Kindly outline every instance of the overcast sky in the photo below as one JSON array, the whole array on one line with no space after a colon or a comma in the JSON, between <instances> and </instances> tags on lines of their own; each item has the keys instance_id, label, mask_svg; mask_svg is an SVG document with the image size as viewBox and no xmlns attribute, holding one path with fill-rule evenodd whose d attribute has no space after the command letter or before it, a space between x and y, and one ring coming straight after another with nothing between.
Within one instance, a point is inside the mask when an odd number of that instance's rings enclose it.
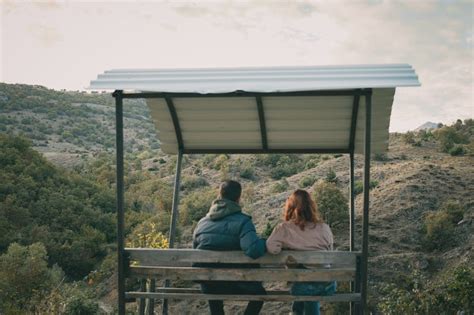
<instances>
[{"instance_id":1,"label":"overcast sky","mask_svg":"<svg viewBox=\"0 0 474 315\"><path fill-rule=\"evenodd\" d=\"M238 1L177 2L165 1L40 1L0 0L1 19L0 56L0 82L37 84L56 89L82 90L100 73L107 69L118 68L156 68L303 65L409 63L415 68L423 87L397 88L391 122L391 131L403 131L413 129L427 121L450 123L456 118L474 118L473 91L473 71L474 53L472 40L474 12L473 1L433 1L421 0L399 1Z\"/></svg>"}]
</instances>

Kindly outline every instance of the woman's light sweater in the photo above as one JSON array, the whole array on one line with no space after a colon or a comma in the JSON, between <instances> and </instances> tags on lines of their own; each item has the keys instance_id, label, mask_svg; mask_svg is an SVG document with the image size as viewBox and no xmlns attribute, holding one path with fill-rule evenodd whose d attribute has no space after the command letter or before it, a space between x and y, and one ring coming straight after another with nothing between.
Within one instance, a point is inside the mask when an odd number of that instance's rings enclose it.
<instances>
[{"instance_id":1,"label":"woman's light sweater","mask_svg":"<svg viewBox=\"0 0 474 315\"><path fill-rule=\"evenodd\" d=\"M333 250L333 235L329 226L324 223L306 223L303 230L291 221L286 221L276 226L270 236L266 241L267 251L272 254L276 254L280 253L282 249L301 250Z\"/></svg>"}]
</instances>

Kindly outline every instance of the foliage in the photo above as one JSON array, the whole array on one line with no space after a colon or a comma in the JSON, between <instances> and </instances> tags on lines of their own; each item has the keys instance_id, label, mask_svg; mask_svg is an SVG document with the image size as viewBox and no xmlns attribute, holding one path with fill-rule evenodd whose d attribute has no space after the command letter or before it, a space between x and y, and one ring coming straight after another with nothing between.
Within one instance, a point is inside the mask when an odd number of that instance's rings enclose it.
<instances>
[{"instance_id":1,"label":"foliage","mask_svg":"<svg viewBox=\"0 0 474 315\"><path fill-rule=\"evenodd\" d=\"M210 207L213 200L217 198L216 190L211 188L203 188L192 192L183 198L180 206L181 222L185 225L189 225L200 220L208 211Z\"/></svg>"},{"instance_id":2,"label":"foliage","mask_svg":"<svg viewBox=\"0 0 474 315\"><path fill-rule=\"evenodd\" d=\"M276 225L276 224L273 225L269 222L267 222L267 223L264 230L262 234L262 238L266 238L265 239L269 237L273 231Z\"/></svg>"},{"instance_id":3,"label":"foliage","mask_svg":"<svg viewBox=\"0 0 474 315\"><path fill-rule=\"evenodd\" d=\"M464 209L458 202L452 201L448 201L441 205L438 211L427 214L424 220L424 225L423 229L424 233L424 247L429 250L443 250L454 246L457 242L455 234L455 226L463 217L464 213Z\"/></svg>"},{"instance_id":4,"label":"foliage","mask_svg":"<svg viewBox=\"0 0 474 315\"><path fill-rule=\"evenodd\" d=\"M280 193L286 191L287 189L288 191L289 185L288 181L284 178L283 179L274 184L271 189L271 192L276 193Z\"/></svg>"},{"instance_id":5,"label":"foliage","mask_svg":"<svg viewBox=\"0 0 474 315\"><path fill-rule=\"evenodd\" d=\"M362 181L355 181L354 186L354 195L357 195L363 192L364 185ZM369 189L370 190L377 187L379 183L378 181L374 180L370 180Z\"/></svg>"},{"instance_id":6,"label":"foliage","mask_svg":"<svg viewBox=\"0 0 474 315\"><path fill-rule=\"evenodd\" d=\"M335 185L338 181L337 176L335 172L331 167L327 172L326 174L325 181L329 183L334 183Z\"/></svg>"},{"instance_id":7,"label":"foliage","mask_svg":"<svg viewBox=\"0 0 474 315\"><path fill-rule=\"evenodd\" d=\"M129 235L127 243L127 247L138 248L168 248L169 246L168 240L165 235L157 229L157 225L152 222L147 222L144 224L140 225Z\"/></svg>"},{"instance_id":8,"label":"foliage","mask_svg":"<svg viewBox=\"0 0 474 315\"><path fill-rule=\"evenodd\" d=\"M452 200L448 200L441 204L440 209L438 210L446 212L449 216L450 220L453 224L456 224L463 219L464 214L465 210L463 206L461 205L459 201Z\"/></svg>"},{"instance_id":9,"label":"foliage","mask_svg":"<svg viewBox=\"0 0 474 315\"><path fill-rule=\"evenodd\" d=\"M4 135L0 135L0 204L0 251L4 251L11 242L19 242L23 244L31 244L35 242L42 242L48 251L50 264L56 263L70 276L74 278L81 278L89 273L105 254L105 245L115 239L114 204L114 196L112 192L75 174L57 169L30 147L30 143L23 138Z\"/></svg>"},{"instance_id":10,"label":"foliage","mask_svg":"<svg viewBox=\"0 0 474 315\"><path fill-rule=\"evenodd\" d=\"M415 142L415 134L413 132L409 131L402 135L402 139L405 144L409 144L413 145Z\"/></svg>"},{"instance_id":11,"label":"foliage","mask_svg":"<svg viewBox=\"0 0 474 315\"><path fill-rule=\"evenodd\" d=\"M29 246L22 246L16 243L12 243L8 248L7 252L0 256L0 313L4 313L24 312L31 311L35 304L42 300L52 288L60 283L64 275L60 268L56 266L50 269L47 262L48 258L46 249L44 245L40 243L35 243Z\"/></svg>"},{"instance_id":12,"label":"foliage","mask_svg":"<svg viewBox=\"0 0 474 315\"><path fill-rule=\"evenodd\" d=\"M209 186L207 180L203 177L194 175L192 176L184 177L181 185L181 190L191 190L205 186Z\"/></svg>"},{"instance_id":13,"label":"foliage","mask_svg":"<svg viewBox=\"0 0 474 315\"><path fill-rule=\"evenodd\" d=\"M322 181L315 185L313 195L314 198L319 210L321 213L326 223L333 227L342 224L348 224L348 201L346 197L337 187L334 183L331 183Z\"/></svg>"},{"instance_id":14,"label":"foliage","mask_svg":"<svg viewBox=\"0 0 474 315\"><path fill-rule=\"evenodd\" d=\"M312 176L304 176L299 182L299 187L302 188L308 187L313 185L315 181L315 178Z\"/></svg>"},{"instance_id":15,"label":"foliage","mask_svg":"<svg viewBox=\"0 0 474 315\"><path fill-rule=\"evenodd\" d=\"M383 285L381 290L383 297L378 306L383 314L453 314L467 314L474 309L474 300L472 293L474 290L474 273L471 268L464 266L460 266L447 276L447 278L435 285L426 280L423 276L415 272L409 279L408 283L401 287L394 284Z\"/></svg>"},{"instance_id":16,"label":"foliage","mask_svg":"<svg viewBox=\"0 0 474 315\"><path fill-rule=\"evenodd\" d=\"M254 178L254 170L252 166L248 165L244 165L240 170L240 177L251 180L252 179Z\"/></svg>"},{"instance_id":17,"label":"foliage","mask_svg":"<svg viewBox=\"0 0 474 315\"><path fill-rule=\"evenodd\" d=\"M47 146L47 141L56 142L65 142L84 149L96 151L110 150L115 146L114 119L114 99L108 94L90 94L82 92L61 92L52 90L39 86L31 86L16 84L8 84L0 83L1 98L0 115L0 129L10 134L19 135L23 134L34 141L34 146ZM157 148L159 145L156 139L156 132L150 117L149 109L142 100L128 100L124 110L125 126L128 131L133 133L132 137L125 140L125 149L132 151L142 148L146 145ZM11 123L13 119L17 120L19 124Z\"/></svg>"},{"instance_id":18,"label":"foliage","mask_svg":"<svg viewBox=\"0 0 474 315\"><path fill-rule=\"evenodd\" d=\"M304 169L305 165L305 161L299 155L289 154L269 154L267 155L258 155L257 158L256 164L260 166L265 166L270 168L270 176L274 179L279 179L293 175L300 171Z\"/></svg>"},{"instance_id":19,"label":"foliage","mask_svg":"<svg viewBox=\"0 0 474 315\"><path fill-rule=\"evenodd\" d=\"M464 125L459 119L457 123L451 126L445 126L441 128L434 131L433 134L437 140L439 144L440 148L442 152L450 153L450 151L454 153L453 155L459 155L455 153L461 153L462 153L462 149L456 149L452 151L456 144L465 144L469 143L469 139L472 135L472 120L466 120Z\"/></svg>"},{"instance_id":20,"label":"foliage","mask_svg":"<svg viewBox=\"0 0 474 315\"><path fill-rule=\"evenodd\" d=\"M390 160L390 159L386 153L376 153L375 155L374 153L373 159L376 161L385 162Z\"/></svg>"},{"instance_id":21,"label":"foliage","mask_svg":"<svg viewBox=\"0 0 474 315\"><path fill-rule=\"evenodd\" d=\"M452 148L449 149L448 153L453 156L457 156L466 154L467 152L467 151L463 145L455 144L457 145L453 145Z\"/></svg>"}]
</instances>

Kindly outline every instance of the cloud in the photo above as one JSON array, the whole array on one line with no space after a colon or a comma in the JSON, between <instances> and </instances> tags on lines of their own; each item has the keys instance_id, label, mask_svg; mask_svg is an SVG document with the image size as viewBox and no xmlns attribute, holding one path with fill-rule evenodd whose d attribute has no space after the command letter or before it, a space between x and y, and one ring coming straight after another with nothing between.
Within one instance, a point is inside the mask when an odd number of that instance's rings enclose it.
<instances>
[{"instance_id":1,"label":"cloud","mask_svg":"<svg viewBox=\"0 0 474 315\"><path fill-rule=\"evenodd\" d=\"M61 34L58 30L57 28L46 25L37 25L31 24L29 27L30 32L32 33L35 39L39 41L42 45L49 47L54 45L63 40L63 38Z\"/></svg>"}]
</instances>

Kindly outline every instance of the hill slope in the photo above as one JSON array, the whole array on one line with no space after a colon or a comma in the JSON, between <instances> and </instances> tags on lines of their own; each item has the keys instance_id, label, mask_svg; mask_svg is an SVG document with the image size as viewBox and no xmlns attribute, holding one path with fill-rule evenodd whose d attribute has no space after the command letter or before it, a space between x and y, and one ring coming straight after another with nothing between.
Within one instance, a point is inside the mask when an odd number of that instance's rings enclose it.
<instances>
[{"instance_id":1,"label":"hill slope","mask_svg":"<svg viewBox=\"0 0 474 315\"><path fill-rule=\"evenodd\" d=\"M386 285L392 283L398 288L410 292L408 280L421 273L427 286L435 288L451 277L451 269L461 265L473 269L473 215L474 159L472 155L456 156L441 152L439 139L429 132L406 134L391 134L388 155L373 156L371 176L373 184L370 202L370 251L369 280L372 308L379 311L383 305L383 299L394 295L392 291L386 291ZM35 148L56 164L68 166L74 165L80 176L98 184L107 191L114 188L113 133L113 99L105 95L85 95L80 93L58 92L39 87L12 85L1 85L0 101L7 106L0 106L0 130L5 133L22 133L32 138ZM215 197L215 189L223 178L233 178L242 182L244 187L243 202L245 211L253 216L258 232L262 233L280 220L284 202L291 191L300 187L313 191L318 182L330 180L347 196L350 164L347 157L340 155L195 155L185 157L183 165L183 184L181 189L180 246L189 248L194 221L206 213L210 200ZM129 151L126 155L126 197L128 213L142 213L144 222L140 223L140 217L127 216L127 220L138 225L153 221L158 231L167 232L171 199L171 190L176 159L162 154L146 107L141 101L130 104L126 120L127 147ZM434 248L427 245L427 219L443 212L445 203L456 202L463 210L463 219L449 224L450 240L444 247ZM466 151L473 139L472 120L450 128L449 136L458 129L463 131L461 154ZM337 249L344 250L348 249L348 230L344 224L333 226ZM193 314L204 307L198 303L172 303L172 310L177 314ZM288 304L266 303L262 314L273 314L289 311ZM360 245L362 194L358 194L356 199L357 219L356 244ZM362 180L362 157L356 156L356 183ZM328 312L336 314L344 313L344 306L326 306ZM239 313L241 303L236 303L228 306L233 313ZM105 297L104 302L113 303L113 290Z\"/></svg>"}]
</instances>

